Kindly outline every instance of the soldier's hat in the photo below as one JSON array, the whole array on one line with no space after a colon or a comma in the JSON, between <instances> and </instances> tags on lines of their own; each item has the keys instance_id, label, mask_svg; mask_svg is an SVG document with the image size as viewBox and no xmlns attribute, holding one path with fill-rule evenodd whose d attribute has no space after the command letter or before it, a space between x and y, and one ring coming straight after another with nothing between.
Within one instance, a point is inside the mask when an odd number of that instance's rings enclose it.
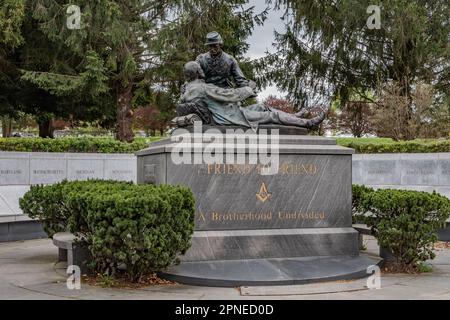
<instances>
[{"instance_id":1,"label":"soldier's hat","mask_svg":"<svg viewBox=\"0 0 450 320\"><path fill-rule=\"evenodd\" d=\"M218 44L223 45L223 41L221 36L218 32L214 31L213 32L209 32L206 36L206 40L205 45L207 46L215 44Z\"/></svg>"}]
</instances>

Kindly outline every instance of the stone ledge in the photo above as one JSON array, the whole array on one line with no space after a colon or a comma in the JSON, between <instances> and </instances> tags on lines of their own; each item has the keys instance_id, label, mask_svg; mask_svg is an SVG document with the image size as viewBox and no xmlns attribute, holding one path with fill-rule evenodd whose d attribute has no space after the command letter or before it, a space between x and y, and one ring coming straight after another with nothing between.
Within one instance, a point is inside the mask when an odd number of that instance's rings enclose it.
<instances>
[{"instance_id":1,"label":"stone ledge","mask_svg":"<svg viewBox=\"0 0 450 320\"><path fill-rule=\"evenodd\" d=\"M347 280L368 277L367 267L381 264L382 259L363 254L359 256L304 257L300 258L265 259L227 260L211 261L183 262L179 265L171 267L159 274L163 278L185 284L192 285L226 287L249 286L290 285L339 280Z\"/></svg>"},{"instance_id":2,"label":"stone ledge","mask_svg":"<svg viewBox=\"0 0 450 320\"><path fill-rule=\"evenodd\" d=\"M258 126L258 132L265 129L268 133L274 130L278 130L278 134L291 135L307 135L309 131L305 128L297 127L282 125L274 125L262 124ZM229 130L243 130L244 132L251 129L247 127L240 126L234 125L201 125L202 132L213 129L220 131L221 133L225 133ZM189 132L194 132L194 126L187 126L179 129L183 129Z\"/></svg>"},{"instance_id":3,"label":"stone ledge","mask_svg":"<svg viewBox=\"0 0 450 320\"><path fill-rule=\"evenodd\" d=\"M251 153L258 154L262 148L263 149L270 153L272 149L271 144L260 144L256 145L240 144L231 144L231 145L211 143L200 143L196 144L188 143L177 143L176 142L165 145L154 146L137 152L136 156L142 156L155 154L170 153L173 151L177 152L184 151L188 151L193 154L196 153L204 153L204 149L213 150L222 150L222 152L236 152L248 154ZM297 154L330 155L352 155L355 151L352 149L336 145L320 145L306 144L302 145L284 144L281 141L276 151L280 154Z\"/></svg>"},{"instance_id":4,"label":"stone ledge","mask_svg":"<svg viewBox=\"0 0 450 320\"><path fill-rule=\"evenodd\" d=\"M287 135L279 135L277 140L282 144L312 145L337 145L336 138L317 136L309 136ZM151 143L150 147L165 145L172 143L183 141L184 142L193 142L201 138L204 143L208 143L213 142L217 139L217 135L212 134L204 133L198 136L194 134L188 133L190 134L182 134L176 135L163 139ZM223 140L231 142L232 141L247 141L258 138L258 135L254 134L227 134ZM267 135L267 141L275 140L272 136Z\"/></svg>"},{"instance_id":5,"label":"stone ledge","mask_svg":"<svg viewBox=\"0 0 450 320\"><path fill-rule=\"evenodd\" d=\"M343 255L354 256L358 255L358 232L352 228L301 228L297 229L234 230L218 231L195 231L192 240L192 245L185 255L179 258L183 261L202 261L248 259L258 259L281 258L313 256L338 256Z\"/></svg>"},{"instance_id":6,"label":"stone ledge","mask_svg":"<svg viewBox=\"0 0 450 320\"><path fill-rule=\"evenodd\" d=\"M40 222L27 218L21 218L10 216L4 219L0 220L0 242L20 241L25 240L47 238L48 236L44 231L42 226Z\"/></svg>"},{"instance_id":7,"label":"stone ledge","mask_svg":"<svg viewBox=\"0 0 450 320\"><path fill-rule=\"evenodd\" d=\"M24 214L18 214L16 215L0 215L0 224L3 223L17 222L26 221L37 221Z\"/></svg>"},{"instance_id":8,"label":"stone ledge","mask_svg":"<svg viewBox=\"0 0 450 320\"><path fill-rule=\"evenodd\" d=\"M446 226L447 227L438 231L438 239L441 241L449 241L450 243L450 217L447 221Z\"/></svg>"}]
</instances>

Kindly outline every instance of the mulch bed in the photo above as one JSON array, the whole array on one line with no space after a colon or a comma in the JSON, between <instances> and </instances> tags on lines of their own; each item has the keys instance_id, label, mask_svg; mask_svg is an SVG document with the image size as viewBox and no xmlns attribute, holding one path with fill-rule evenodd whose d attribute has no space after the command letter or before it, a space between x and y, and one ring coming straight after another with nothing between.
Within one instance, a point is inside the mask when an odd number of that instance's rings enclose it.
<instances>
[{"instance_id":1,"label":"mulch bed","mask_svg":"<svg viewBox=\"0 0 450 320\"><path fill-rule=\"evenodd\" d=\"M413 274L420 274L419 270L417 268L413 267L406 268L394 263L385 263L381 269L381 272L384 274L396 274L400 273Z\"/></svg>"},{"instance_id":2,"label":"mulch bed","mask_svg":"<svg viewBox=\"0 0 450 320\"><path fill-rule=\"evenodd\" d=\"M421 274L421 272L415 267L405 268L394 263L385 263L381 269L382 273L391 274L401 273L414 274ZM437 251L441 251L450 249L450 242L439 241L434 244L434 249Z\"/></svg>"},{"instance_id":3,"label":"mulch bed","mask_svg":"<svg viewBox=\"0 0 450 320\"><path fill-rule=\"evenodd\" d=\"M122 276L117 276L114 278L109 278L107 281L101 274L93 275L82 275L82 282L89 285L94 286L115 288L126 289L137 289L145 287L160 285L175 285L178 283L166 280L159 278L155 273L150 275L142 277L139 281L135 283L130 281L128 277Z\"/></svg>"},{"instance_id":4,"label":"mulch bed","mask_svg":"<svg viewBox=\"0 0 450 320\"><path fill-rule=\"evenodd\" d=\"M437 249L450 249L450 242L439 241L435 243L434 248Z\"/></svg>"}]
</instances>

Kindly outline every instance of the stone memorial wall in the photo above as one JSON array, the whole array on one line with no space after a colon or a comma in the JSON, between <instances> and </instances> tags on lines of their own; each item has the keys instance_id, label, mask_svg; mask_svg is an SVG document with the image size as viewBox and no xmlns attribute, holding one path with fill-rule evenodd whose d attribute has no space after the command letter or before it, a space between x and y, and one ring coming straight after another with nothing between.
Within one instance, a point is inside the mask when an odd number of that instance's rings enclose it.
<instances>
[{"instance_id":1,"label":"stone memorial wall","mask_svg":"<svg viewBox=\"0 0 450 320\"><path fill-rule=\"evenodd\" d=\"M103 154L81 153L52 153L30 152L0 152L0 216L17 215L22 213L19 207L18 200L28 190L30 185L41 184L50 184L58 182L64 179L70 180L107 179L130 181L136 182L136 157L131 154Z\"/></svg>"},{"instance_id":2,"label":"stone memorial wall","mask_svg":"<svg viewBox=\"0 0 450 320\"><path fill-rule=\"evenodd\" d=\"M378 188L389 188L413 190L430 192L435 191L450 198L450 153L429 153L427 154L357 154L352 156L352 178L353 184L360 184Z\"/></svg>"},{"instance_id":3,"label":"stone memorial wall","mask_svg":"<svg viewBox=\"0 0 450 320\"><path fill-rule=\"evenodd\" d=\"M33 184L51 184L65 179L72 180L84 180L89 178L110 179L130 181L136 181L136 157L131 154L100 154L20 152L0 152L0 216L22 214L18 205L18 200L29 188ZM352 156L352 178L354 184L362 184L378 188L394 188L432 192L433 190L450 198L450 153L435 153L431 154L356 154ZM192 179L199 179L206 175L234 174L237 178L241 174L250 174L251 168L225 167L209 167L205 165L199 165L197 172L187 173L192 175ZM307 180L313 178L320 168L311 168L304 164L296 170ZM156 171L160 166L154 165L145 168L150 181L156 175ZM321 217L324 213L320 210L313 211L320 218L312 220L308 219L306 223L323 223ZM290 167L286 164L286 175L293 174L296 168Z\"/></svg>"}]
</instances>

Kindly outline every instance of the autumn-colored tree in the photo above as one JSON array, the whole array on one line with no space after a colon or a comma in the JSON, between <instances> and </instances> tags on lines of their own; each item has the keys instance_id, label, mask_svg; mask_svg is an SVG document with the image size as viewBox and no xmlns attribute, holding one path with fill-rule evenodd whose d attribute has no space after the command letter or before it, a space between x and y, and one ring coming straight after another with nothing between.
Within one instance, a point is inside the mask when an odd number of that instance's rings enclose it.
<instances>
[{"instance_id":1,"label":"autumn-colored tree","mask_svg":"<svg viewBox=\"0 0 450 320\"><path fill-rule=\"evenodd\" d=\"M158 117L160 113L158 109L153 105L149 105L147 106L139 107L134 111L133 120L133 124L135 128L140 129L145 131L147 136L149 136L151 132L160 129L161 125Z\"/></svg>"},{"instance_id":2,"label":"autumn-colored tree","mask_svg":"<svg viewBox=\"0 0 450 320\"><path fill-rule=\"evenodd\" d=\"M287 100L282 98L279 98L273 95L269 95L263 102L263 104L269 107L275 108L285 112L291 113L295 113L295 108L293 104Z\"/></svg>"},{"instance_id":3,"label":"autumn-colored tree","mask_svg":"<svg viewBox=\"0 0 450 320\"><path fill-rule=\"evenodd\" d=\"M379 90L379 100L373 117L373 121L377 135L381 137L389 137L395 140L408 140L416 138L446 137L450 131L450 105L440 99L436 99L436 94L432 86L422 83L414 86L411 92L411 101L402 94L402 86L394 82L383 85Z\"/></svg>"},{"instance_id":4,"label":"autumn-colored tree","mask_svg":"<svg viewBox=\"0 0 450 320\"><path fill-rule=\"evenodd\" d=\"M361 137L365 134L373 132L373 124L372 120L373 110L373 104L369 102L365 101L347 101L345 105L342 109L340 114L338 118L339 124L339 128L344 131L352 133L354 137Z\"/></svg>"}]
</instances>

